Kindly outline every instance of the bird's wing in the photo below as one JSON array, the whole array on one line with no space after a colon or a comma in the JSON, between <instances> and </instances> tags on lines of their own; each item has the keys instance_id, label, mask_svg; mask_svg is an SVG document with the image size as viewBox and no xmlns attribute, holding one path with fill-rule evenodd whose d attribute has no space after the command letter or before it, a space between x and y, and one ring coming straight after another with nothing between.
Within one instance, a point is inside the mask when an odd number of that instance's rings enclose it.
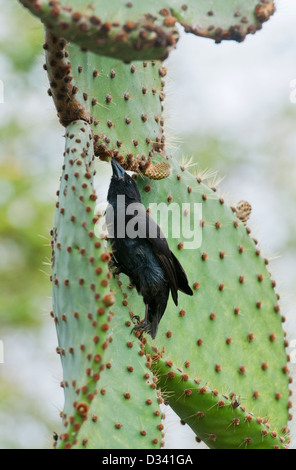
<instances>
[{"instance_id":1,"label":"bird's wing","mask_svg":"<svg viewBox=\"0 0 296 470\"><path fill-rule=\"evenodd\" d=\"M139 227L139 236L147 239L151 246L154 254L158 260L168 280L171 289L172 297L176 305L178 304L178 290L179 290L189 295L193 294L189 286L187 277L181 265L170 249L166 239L162 231L155 221L149 216L144 209L138 212Z\"/></svg>"},{"instance_id":2,"label":"bird's wing","mask_svg":"<svg viewBox=\"0 0 296 470\"><path fill-rule=\"evenodd\" d=\"M175 270L177 275L178 287L179 290L184 293L191 296L193 295L193 292L188 283L188 279L186 274L183 268L178 260L175 255L171 252L172 257L174 262Z\"/></svg>"}]
</instances>

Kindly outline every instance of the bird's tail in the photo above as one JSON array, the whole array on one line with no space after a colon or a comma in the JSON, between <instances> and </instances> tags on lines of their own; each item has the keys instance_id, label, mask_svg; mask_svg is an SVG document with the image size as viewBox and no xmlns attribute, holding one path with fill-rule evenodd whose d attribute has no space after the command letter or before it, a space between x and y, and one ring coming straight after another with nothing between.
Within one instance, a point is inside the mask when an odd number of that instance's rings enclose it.
<instances>
[{"instance_id":1,"label":"bird's tail","mask_svg":"<svg viewBox=\"0 0 296 470\"><path fill-rule=\"evenodd\" d=\"M148 310L146 324L147 322L146 332L150 334L153 340L154 339L155 339L160 321L166 309L167 303L167 299L166 301L157 303L155 302L151 303L148 305L146 305L146 309Z\"/></svg>"},{"instance_id":2,"label":"bird's tail","mask_svg":"<svg viewBox=\"0 0 296 470\"><path fill-rule=\"evenodd\" d=\"M188 283L188 280L185 272L183 268L178 260L175 255L171 252L173 259L177 278L178 290L179 290L184 293L191 296L193 295L193 292Z\"/></svg>"},{"instance_id":3,"label":"bird's tail","mask_svg":"<svg viewBox=\"0 0 296 470\"><path fill-rule=\"evenodd\" d=\"M154 312L152 319L149 321L148 319L147 328L147 333L149 333L151 335L152 339L155 339L157 333L160 320L162 315L160 315L157 313L155 314Z\"/></svg>"}]
</instances>

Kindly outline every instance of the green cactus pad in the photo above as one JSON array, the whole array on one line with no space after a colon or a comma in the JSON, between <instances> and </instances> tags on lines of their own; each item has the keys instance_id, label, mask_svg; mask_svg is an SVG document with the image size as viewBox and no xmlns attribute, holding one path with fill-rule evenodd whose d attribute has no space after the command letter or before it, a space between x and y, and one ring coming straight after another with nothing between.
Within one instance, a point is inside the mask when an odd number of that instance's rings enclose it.
<instances>
[{"instance_id":1,"label":"green cactus pad","mask_svg":"<svg viewBox=\"0 0 296 470\"><path fill-rule=\"evenodd\" d=\"M279 449L286 448L287 435L280 435L262 418L247 410L243 399L233 394L229 395L221 395L216 389L212 389L205 385L201 385L200 379L191 377L185 368L183 373L169 362L155 360L153 368L157 375L159 388L163 390L164 395L168 395L168 402L184 423L188 424L197 435L198 439L204 441L210 448L225 449Z\"/></svg>"},{"instance_id":2,"label":"green cactus pad","mask_svg":"<svg viewBox=\"0 0 296 470\"><path fill-rule=\"evenodd\" d=\"M249 231L217 194L172 159L173 170L170 177L158 182L137 179L144 205L148 207L149 203L164 202L168 205L190 203L184 218L193 217L193 203L202 203L202 219L198 227L202 232L202 245L193 249L185 249L188 241L183 238L172 238L171 227L168 236L169 246L178 258L187 274L195 296L190 297L180 293L178 308L170 300L155 342L151 343L148 336L148 352L158 355L163 363L172 362L175 367L182 370L192 378L199 378L202 384L218 390L220 394L234 394L240 397L243 404L249 412L253 412L255 417L269 421L272 430L283 436L288 419L289 380L281 313L277 296L274 290L275 285L266 267L267 261L262 258L256 243L249 235ZM125 289L130 310L135 314L144 317L143 301L135 292ZM174 384L161 380L161 386L168 395L168 403L174 398Z\"/></svg>"},{"instance_id":3,"label":"green cactus pad","mask_svg":"<svg viewBox=\"0 0 296 470\"><path fill-rule=\"evenodd\" d=\"M65 392L65 405L63 413L63 429L60 435L60 448L78 447L99 448L121 447L120 448L136 447L158 448L161 441L161 427L157 393L152 374L146 366L146 360L137 343L133 345L133 338L129 335L133 326L127 308L123 309L124 298L109 270L108 263L111 258L104 245L104 241L95 237L95 202L96 198L93 187L94 167L94 156L91 129L85 121L76 121L67 128L65 159L53 232L53 255L52 259L53 271L53 310L52 315L56 323L59 345L57 351L60 354L64 373L62 385ZM114 430L114 438L110 439L113 434L106 434L106 429ZM123 395L130 392L130 400ZM118 386L114 387L116 379Z\"/></svg>"},{"instance_id":4,"label":"green cactus pad","mask_svg":"<svg viewBox=\"0 0 296 470\"><path fill-rule=\"evenodd\" d=\"M44 46L46 53L46 68L48 73L50 85L49 93L53 96L61 123L66 126L78 115L90 123L93 131L95 154L102 159L110 159L113 155L126 168L137 171L143 171L151 165L151 158L160 151L164 154L165 138L163 133L162 102L164 98L163 87L163 78L167 71L158 61L148 62L137 62L127 65L117 59L103 58L92 53L81 54L77 46L66 46L66 42L47 33ZM57 53L61 56L60 60L53 60Z\"/></svg>"},{"instance_id":5,"label":"green cactus pad","mask_svg":"<svg viewBox=\"0 0 296 470\"><path fill-rule=\"evenodd\" d=\"M135 60L164 59L175 45L178 39L177 22L184 26L185 31L194 33L199 36L211 38L218 42L229 40L243 41L247 34L254 33L261 28L262 22L267 21L274 12L274 2L263 0L251 0L247 2L232 0L225 2L216 2L215 6L211 0L189 0L185 3L179 0L153 0L148 3L143 1L131 2L124 0L117 0L116 5L112 2L108 3L98 0L90 0L82 6L81 0L63 0L52 2L48 0L21 0L21 3L37 15L54 34L76 43L81 47L101 55L116 57L126 61Z\"/></svg>"},{"instance_id":6,"label":"green cactus pad","mask_svg":"<svg viewBox=\"0 0 296 470\"><path fill-rule=\"evenodd\" d=\"M161 444L163 426L161 422L161 413L158 405L162 400L158 395L156 388L156 380L149 370L150 365L147 361L143 350L139 349L138 341L130 334L133 327L128 308L124 306L125 302L115 280L111 280L116 297L116 301L111 313L112 319L108 336L108 347L104 352L103 360L104 368L100 372L100 379L98 383L98 394L91 403L88 414L89 419L83 423L79 435L79 439L74 448L109 449L129 449L133 448L142 449L158 449Z\"/></svg>"},{"instance_id":7,"label":"green cactus pad","mask_svg":"<svg viewBox=\"0 0 296 470\"><path fill-rule=\"evenodd\" d=\"M158 62L137 62L127 65L116 59L102 58L91 53L79 54L77 46L71 46L69 50L72 63L73 72L76 76L75 83L78 89L77 98L84 103L92 117L92 126L95 144L95 153L102 159L109 159L113 155L127 168L137 171L140 167L143 171L154 154L164 149L165 139L163 134L162 103L164 98L162 77L166 74L166 69Z\"/></svg>"}]
</instances>

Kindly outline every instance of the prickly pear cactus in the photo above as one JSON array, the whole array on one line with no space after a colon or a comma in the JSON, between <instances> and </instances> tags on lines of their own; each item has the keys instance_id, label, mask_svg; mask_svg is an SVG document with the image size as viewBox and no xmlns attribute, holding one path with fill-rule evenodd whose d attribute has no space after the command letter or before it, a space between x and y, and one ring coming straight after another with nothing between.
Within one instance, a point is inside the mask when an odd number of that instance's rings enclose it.
<instances>
[{"instance_id":1,"label":"prickly pear cactus","mask_svg":"<svg viewBox=\"0 0 296 470\"><path fill-rule=\"evenodd\" d=\"M115 281L110 275L108 267L110 256L105 249L103 240L98 240L94 234L94 226L97 221L94 215L96 196L93 189L94 165L93 143L90 127L83 120L72 123L67 129L63 171L53 233L53 314L57 329L59 343L58 352L61 356L64 374L62 385L65 391L65 407L63 413L63 431L60 437L60 446L64 448L76 447L107 448L125 448L130 446L132 442L136 447L147 448L159 447L161 439L161 419L156 388L152 375L146 365L146 359L134 337L130 335L132 324L124 299Z\"/></svg>"},{"instance_id":2,"label":"prickly pear cactus","mask_svg":"<svg viewBox=\"0 0 296 470\"><path fill-rule=\"evenodd\" d=\"M121 0L108 4L98 1L64 0L20 0L44 23L46 30L44 49L50 86L48 93L53 98L61 124L66 128L65 158L53 233L53 317L56 324L64 377L65 403L62 428L57 445L61 448L158 448L161 444L163 424L158 406L164 399L210 448L282 448L288 445L289 393L289 376L280 308L268 268L238 211L234 213L215 192L192 175L166 151L163 112L165 68L161 61L178 42L177 22L184 26L185 31L220 42L229 39L241 42L247 34L256 32L274 12L274 2L266 0L212 2L208 0L182 2L175 0L159 2L128 2ZM195 204L200 204L202 214L198 221L199 244L189 247L183 236L174 237L171 228L168 233L169 245L184 267L194 292L193 298L180 294L179 308L170 301L155 342L146 337L140 341L132 333L134 315L144 316L144 303L123 275L116 279L109 268L110 254L104 240L95 236L95 195L93 183L95 177L103 184L102 167L115 157L125 168L141 174L137 179L144 204L167 203L170 210L175 202L179 210L186 203L181 219L185 224L195 213Z\"/></svg>"},{"instance_id":3,"label":"prickly pear cactus","mask_svg":"<svg viewBox=\"0 0 296 470\"><path fill-rule=\"evenodd\" d=\"M217 42L224 40L235 40L240 42L244 40L247 34L253 34L262 27L262 23L268 20L274 12L274 2L267 0L249 0L248 2L233 0L214 2L210 0L189 0L185 3L180 0L151 0L151 2L118 0L109 4L100 0L94 0L84 3L79 0L21 0L22 4L31 10L54 34L77 43L81 47L102 55L115 57L126 61L135 60L164 59L175 45L179 37L176 23L180 23L186 31L202 37L212 38Z\"/></svg>"}]
</instances>

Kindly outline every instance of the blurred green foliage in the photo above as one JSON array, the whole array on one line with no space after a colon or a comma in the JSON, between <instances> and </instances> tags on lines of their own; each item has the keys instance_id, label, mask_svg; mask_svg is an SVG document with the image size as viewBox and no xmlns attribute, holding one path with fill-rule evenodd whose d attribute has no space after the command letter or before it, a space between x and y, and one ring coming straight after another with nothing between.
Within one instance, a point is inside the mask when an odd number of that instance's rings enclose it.
<instances>
[{"instance_id":1,"label":"blurred green foliage","mask_svg":"<svg viewBox=\"0 0 296 470\"><path fill-rule=\"evenodd\" d=\"M25 325L39 324L42 320L42 305L45 298L51 295L51 286L49 282L50 268L43 263L48 262L51 253L49 231L52 225L54 209L53 199L40 198L37 189L43 177L46 185L52 176L47 173L46 162L34 173L31 167L33 161L24 161L22 149L26 155L31 149L18 147L16 143L28 146L30 141L28 137L28 120L20 118L25 99L21 103L8 103L9 116L1 121L0 128L1 155L0 160L0 319L2 328L18 324ZM3 72L5 79L5 92L10 92L9 75L17 89L25 91L31 78L31 74L36 62L41 62L43 35L42 25L25 10L17 0L9 2L0 0L2 31L0 38L0 56L6 65ZM4 108L9 97L5 96Z\"/></svg>"},{"instance_id":2,"label":"blurred green foliage","mask_svg":"<svg viewBox=\"0 0 296 470\"><path fill-rule=\"evenodd\" d=\"M0 448L39 448L50 447L52 443L51 437L56 424L52 422L51 402L44 408L44 392L40 392L44 382L51 380L58 390L58 384L43 361L44 374L36 362L47 354L46 344L41 352L42 338L48 337L49 330L44 335L44 326L49 318L51 287L49 280L51 251L49 231L52 227L55 208L55 190L58 186L57 170L49 166L51 147L46 143L35 138L45 124L49 132L56 129L55 122L42 122L41 118L31 119L33 109L39 109L38 92L43 92L38 75L38 83L33 82L38 70L42 71L42 59L43 29L41 23L35 19L15 0L0 0L0 78L4 83L4 103L0 105L0 338L4 343L4 353L5 363L0 365ZM55 406L54 419L58 420L58 411ZM62 161L62 155L58 155L56 159ZM35 102L31 95L36 92ZM31 373L34 378L32 389Z\"/></svg>"},{"instance_id":3,"label":"blurred green foliage","mask_svg":"<svg viewBox=\"0 0 296 470\"><path fill-rule=\"evenodd\" d=\"M26 168L15 161L7 160L0 163L0 204L1 208L0 219L0 269L1 303L0 317L2 326L14 323L24 323L41 322L40 306L44 297L50 294L50 287L49 278L50 270L48 266L43 266L50 254L48 229L52 224L52 217L53 209L51 203L38 200L38 196L33 189L40 183L37 179L26 173Z\"/></svg>"},{"instance_id":4,"label":"blurred green foliage","mask_svg":"<svg viewBox=\"0 0 296 470\"><path fill-rule=\"evenodd\" d=\"M29 14L17 0L1 0L0 4L1 10L1 16L5 27L4 29L5 35L0 36L0 52L9 58L10 62L14 69L14 72L28 72L31 68L40 54L40 44L42 44L43 36L44 34L42 25L33 16Z\"/></svg>"}]
</instances>

